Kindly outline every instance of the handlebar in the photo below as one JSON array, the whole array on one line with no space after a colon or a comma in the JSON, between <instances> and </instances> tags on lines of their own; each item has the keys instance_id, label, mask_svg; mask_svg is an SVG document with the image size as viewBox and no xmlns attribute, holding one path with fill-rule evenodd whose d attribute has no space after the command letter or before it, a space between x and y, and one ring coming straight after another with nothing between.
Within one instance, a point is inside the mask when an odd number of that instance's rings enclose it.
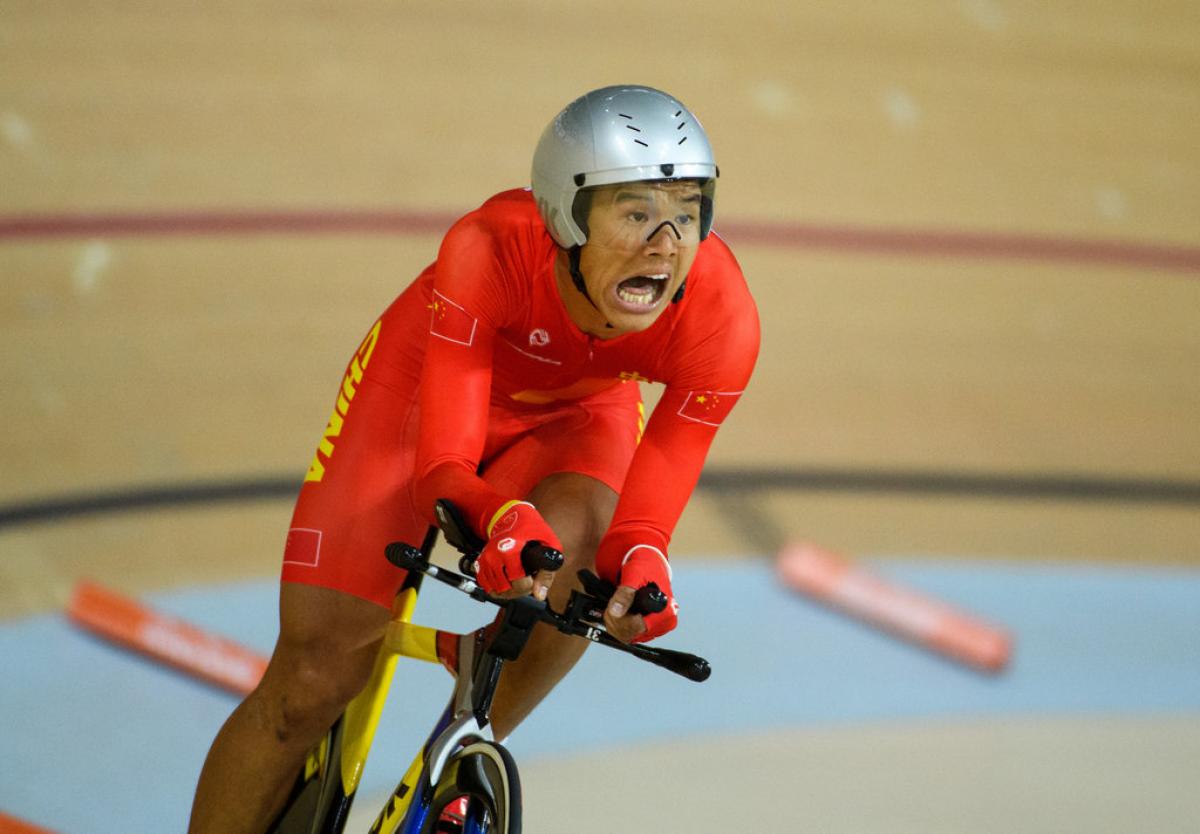
<instances>
[{"instance_id":1,"label":"handlebar","mask_svg":"<svg viewBox=\"0 0 1200 834\"><path fill-rule=\"evenodd\" d=\"M559 551L550 547L539 541L529 541L523 547L521 553L521 563L526 575L534 575L540 571L556 571L561 568L564 562L564 555ZM476 574L476 558L478 554L463 554L459 561L459 570L464 574L473 578Z\"/></svg>"},{"instance_id":2,"label":"handlebar","mask_svg":"<svg viewBox=\"0 0 1200 834\"><path fill-rule=\"evenodd\" d=\"M385 548L386 558L393 564L407 571L415 571L455 588L480 602L491 603L527 622L530 630L535 622L544 622L562 633L582 638L627 653L696 682L707 681L712 669L704 658L684 652L638 644L625 644L603 629L603 614L614 587L588 571L578 572L585 591L573 590L566 606L561 612L553 610L546 602L527 596L506 599L492 596L478 586L472 578L429 563L421 549L395 541ZM641 605L659 605L658 611L666 604L666 597L656 586L648 585L638 591Z\"/></svg>"}]
</instances>

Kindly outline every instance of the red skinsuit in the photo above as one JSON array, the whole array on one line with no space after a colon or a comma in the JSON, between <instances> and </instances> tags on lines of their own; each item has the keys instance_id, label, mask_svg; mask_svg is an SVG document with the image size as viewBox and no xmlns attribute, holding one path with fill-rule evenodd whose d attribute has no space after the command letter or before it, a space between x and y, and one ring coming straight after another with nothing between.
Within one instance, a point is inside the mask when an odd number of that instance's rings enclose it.
<instances>
[{"instance_id":1,"label":"red skinsuit","mask_svg":"<svg viewBox=\"0 0 1200 834\"><path fill-rule=\"evenodd\" d=\"M583 472L620 492L617 510L596 559L599 574L615 581L624 555L635 545L649 545L666 554L670 535L697 481L712 438L749 381L759 347L758 315L739 267L727 246L714 234L700 244L681 302L670 305L648 330L605 340L587 336L568 316L553 274L558 249L543 225L528 189L500 193L460 220L446 235L436 260L385 312L350 363L335 411L298 502L284 562L284 579L330 586L388 605L401 577L378 555L389 541L400 539L419 544L437 498L451 498L480 534L503 503L524 496L541 478L559 471ZM634 380L665 383L666 389L642 436L640 394Z\"/></svg>"}]
</instances>

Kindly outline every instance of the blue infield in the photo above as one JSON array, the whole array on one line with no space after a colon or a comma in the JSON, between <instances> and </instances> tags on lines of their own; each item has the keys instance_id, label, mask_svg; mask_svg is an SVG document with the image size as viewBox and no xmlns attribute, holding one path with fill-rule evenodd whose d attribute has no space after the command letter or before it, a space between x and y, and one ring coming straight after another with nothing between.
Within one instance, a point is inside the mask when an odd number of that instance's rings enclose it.
<instances>
[{"instance_id":1,"label":"blue infield","mask_svg":"<svg viewBox=\"0 0 1200 834\"><path fill-rule=\"evenodd\" d=\"M1002 675L989 676L968 670L806 601L779 585L765 562L682 562L676 569L676 590L682 602L681 626L662 643L706 655L715 669L710 681L697 685L615 653L594 649L509 744L519 760L685 736L942 716L1189 713L1200 711L1200 570L1145 570L1023 563L940 562L913 559L867 562L884 575L1007 626L1015 636L1014 660ZM60 616L46 615L0 625L0 703L8 748L0 759L0 809L67 834L117 834L184 831L196 775L212 737L235 703L231 696L81 633ZM396 782L449 693L450 679L439 667L402 663L364 781L363 793L383 791ZM276 583L258 582L152 595L147 603L268 653L276 633ZM428 584L416 618L426 624L458 629L476 627L490 615L455 592Z\"/></svg>"}]
</instances>

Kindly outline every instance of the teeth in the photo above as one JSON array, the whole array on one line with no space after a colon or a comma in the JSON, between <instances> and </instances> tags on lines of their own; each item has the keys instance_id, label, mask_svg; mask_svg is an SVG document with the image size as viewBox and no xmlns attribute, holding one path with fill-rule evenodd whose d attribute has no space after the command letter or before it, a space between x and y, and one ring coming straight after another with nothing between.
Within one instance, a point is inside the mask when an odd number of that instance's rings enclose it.
<instances>
[{"instance_id":1,"label":"teeth","mask_svg":"<svg viewBox=\"0 0 1200 834\"><path fill-rule=\"evenodd\" d=\"M619 298L624 302L630 305L649 308L655 306L662 291L661 287L649 287L644 286L638 290L629 289L619 286L616 291ZM657 284L665 283L670 277L666 272L656 274L644 274L634 277L653 281Z\"/></svg>"},{"instance_id":2,"label":"teeth","mask_svg":"<svg viewBox=\"0 0 1200 834\"><path fill-rule=\"evenodd\" d=\"M655 295L651 294L635 294L623 289L618 289L618 296L627 303L645 306L651 306L654 302Z\"/></svg>"}]
</instances>

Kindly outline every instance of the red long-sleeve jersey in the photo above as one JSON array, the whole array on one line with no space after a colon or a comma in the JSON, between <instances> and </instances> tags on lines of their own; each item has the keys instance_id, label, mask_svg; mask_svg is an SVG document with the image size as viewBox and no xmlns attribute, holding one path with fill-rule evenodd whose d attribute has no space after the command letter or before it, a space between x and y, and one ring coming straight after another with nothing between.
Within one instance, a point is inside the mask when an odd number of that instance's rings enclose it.
<instances>
[{"instance_id":1,"label":"red long-sleeve jersey","mask_svg":"<svg viewBox=\"0 0 1200 834\"><path fill-rule=\"evenodd\" d=\"M647 544L665 553L673 529L697 481L715 433L745 389L756 361L760 335L756 309L741 271L728 246L714 233L700 244L681 302L671 304L649 329L604 340L587 335L569 317L555 281L554 264L559 250L545 229L528 189L500 193L460 220L445 237L437 259L397 302L408 308L407 321L423 306L428 328L410 335L414 355L425 349L420 379L420 422L415 491L418 507L431 518L435 500L452 497L479 532L502 504L518 496L500 494L477 474L488 434L489 420L502 413L531 412L552 403L590 397L641 381L663 383L666 387L633 457L611 525L601 545L596 567L603 577L616 580L622 556L634 545Z\"/></svg>"}]
</instances>

